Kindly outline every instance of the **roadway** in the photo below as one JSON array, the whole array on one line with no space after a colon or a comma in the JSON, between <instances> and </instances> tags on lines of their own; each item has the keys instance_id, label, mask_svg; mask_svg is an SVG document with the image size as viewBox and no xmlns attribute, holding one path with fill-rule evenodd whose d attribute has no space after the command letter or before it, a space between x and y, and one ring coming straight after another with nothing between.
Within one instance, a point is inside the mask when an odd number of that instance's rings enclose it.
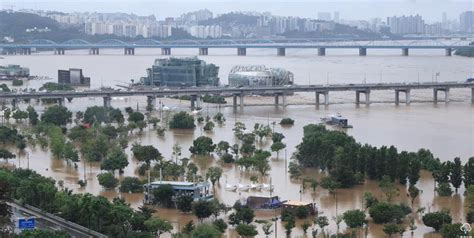
<instances>
[{"instance_id":1,"label":"roadway","mask_svg":"<svg viewBox=\"0 0 474 238\"><path fill-rule=\"evenodd\" d=\"M204 95L208 94L213 95L220 95L224 96L262 94L262 95L277 94L290 94L298 92L321 92L344 91L359 91L382 90L399 90L422 89L468 88L474 88L474 82L427 82L425 83L383 83L361 84L308 85L277 86L275 87L203 87L177 88L154 88L138 90L130 90L126 91L118 90L99 90L77 91L30 92L23 92L19 93L9 92L0 93L0 98L7 99L44 99L67 98L94 97L115 97L138 96L163 96Z\"/></svg>"}]
</instances>

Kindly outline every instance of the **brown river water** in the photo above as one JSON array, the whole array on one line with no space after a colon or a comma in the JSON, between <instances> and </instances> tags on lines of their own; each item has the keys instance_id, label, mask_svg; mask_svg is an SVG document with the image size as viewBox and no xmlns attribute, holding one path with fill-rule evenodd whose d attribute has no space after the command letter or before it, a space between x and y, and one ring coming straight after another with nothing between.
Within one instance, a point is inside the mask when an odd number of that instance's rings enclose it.
<instances>
[{"instance_id":1,"label":"brown river water","mask_svg":"<svg viewBox=\"0 0 474 238\"><path fill-rule=\"evenodd\" d=\"M288 98L289 106L285 108L272 106L273 98L257 97L246 97L244 111L204 103L202 114L212 116L218 111L223 112L227 120L223 126L217 126L212 133L203 132L200 125L193 131L167 131L164 137L158 137L153 129L147 129L140 135L130 136L130 145L134 142L155 145L165 157L171 159L172 147L177 142L183 147L182 157L190 157L188 149L194 138L203 134L211 137L215 143L225 139L232 144L238 141L231 131L236 120L245 123L248 128L252 128L254 123L271 123L285 117L290 117L296 120L295 126L286 128L276 125L274 129L286 136L283 142L287 144L286 159L285 152L281 152L277 160L275 152L270 162L271 166L267 181L271 178L275 188L273 193L283 199L314 201L322 214L330 219L329 231L336 233L336 224L331 218L349 209L362 208L364 191L370 191L382 198L377 182L368 181L363 185L337 191L337 200L325 190L319 187L314 194L309 187L300 195L300 182L291 180L286 171L286 166L297 144L301 142L304 125L319 122L320 117L337 112L347 117L354 128L347 130L357 141L374 145L394 145L400 150L416 151L420 148L427 148L443 161L459 156L464 161L474 154L474 105L470 103L471 89L452 89L450 93L451 103L432 104L432 90L412 91L412 105L394 106L394 92L388 91L372 92L371 99L373 103L368 107L354 105L355 96L352 92L330 93L331 106L318 108L309 104L314 103L314 94L298 94ZM220 66L221 82L226 83L229 70L234 64L263 64L269 67L282 67L294 72L296 84L317 84L397 82L463 81L474 73L474 63L472 59L454 56L447 58L441 50L410 50L410 57L401 57L399 50L370 50L367 57L359 57L356 50L327 50L327 56L319 57L311 50L287 50L287 56L278 58L273 50L248 50L245 57L236 56L235 50L211 49L208 55L200 58ZM0 64L18 64L29 67L32 75L48 76L56 80L58 69L82 68L85 76L91 76L92 88L128 83L132 77L138 79L159 55L159 50L138 49L135 56L124 56L122 50L101 50L100 56L88 56L86 51L69 51L63 56L56 56L49 52L28 56L3 56ZM49 151L43 151L38 147L25 150L29 153L29 167L43 175L64 181L64 186L79 192L87 192L108 197L122 196L134 207L142 206L143 194L121 194L115 191L105 190L98 184L96 176L100 171L99 165L80 162L77 169L67 166L65 162L52 159ZM433 191L434 183L430 173L424 171L417 185L423 191L415 203L415 208L424 207L431 211L449 208L455 222L464 222L463 188L451 197L437 197ZM232 165L222 165L225 173L216 189L216 196L225 203L231 205L237 200L253 194L269 195L269 192L231 192L224 189L226 179L230 184L250 183L250 174L242 172ZM176 229L185 225L194 216L181 214L177 210L159 208L156 215L172 221ZM129 106L145 109L146 101L144 97L113 98L112 106L122 108ZM82 98L64 104L72 111L85 110L87 106L102 105L102 99ZM438 237L418 219L414 237ZM168 99L163 99L164 104L177 110L189 110L190 102ZM193 158L204 176L207 168L217 163L215 158ZM130 163L121 176L136 176L135 169L139 163L133 160L129 147L126 151L130 159ZM370 223L368 237L384 237L382 226ZM198 50L184 49L173 49L172 56L191 56ZM23 155L19 158L8 162L24 168L28 166L27 155ZM400 186L400 195L394 200L408 202L406 188ZM269 219L275 216L275 212L257 212L257 219ZM303 237L300 220L293 230L292 237ZM37 88L46 81L28 81L23 87ZM307 169L304 176L321 177L318 171ZM89 184L83 189L79 188L77 181L85 177ZM278 237L285 237L282 224L277 222ZM264 142L256 147L269 149L271 142ZM153 112L159 118L168 118L168 113ZM232 227L225 236L238 237ZM37 110L42 111L45 105L33 103ZM341 230L347 229L342 222ZM404 235L410 237L409 229Z\"/></svg>"}]
</instances>

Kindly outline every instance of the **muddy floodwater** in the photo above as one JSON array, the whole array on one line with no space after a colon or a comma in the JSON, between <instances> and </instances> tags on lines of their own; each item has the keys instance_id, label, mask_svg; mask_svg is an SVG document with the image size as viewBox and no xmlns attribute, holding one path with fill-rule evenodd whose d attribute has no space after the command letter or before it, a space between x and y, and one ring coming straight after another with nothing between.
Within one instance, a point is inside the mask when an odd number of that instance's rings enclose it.
<instances>
[{"instance_id":1,"label":"muddy floodwater","mask_svg":"<svg viewBox=\"0 0 474 238\"><path fill-rule=\"evenodd\" d=\"M266 179L276 186L272 194L284 199L314 201L320 213L331 219L327 230L336 233L336 224L331 218L349 209L362 208L364 191L369 191L382 198L377 182L370 181L350 189L338 189L336 198L320 187L314 192L309 187L301 192L301 182L291 180L286 168L297 145L301 142L304 125L319 122L320 118L328 114L339 113L348 118L354 128L345 131L359 142L376 146L393 145L400 150L415 151L421 148L427 148L443 161L459 156L464 163L469 157L474 156L474 106L471 102L471 89L452 89L450 93L451 103L432 104L432 90L412 90L412 104L394 106L394 91L372 91L370 106L354 106L355 96L354 92L329 93L330 103L329 107L309 105L315 101L314 94L301 93L287 98L290 105L285 108L272 106L273 98L263 97L246 97L244 110L236 110L228 106L219 107L212 104L203 104L202 116L213 115L220 110L226 118L224 126L217 126L212 133L203 132L201 124L194 130L165 131L165 137L159 137L153 129L145 129L141 136L136 133L130 136L130 145L136 142L157 147L165 158L171 159L173 145L178 142L183 149L182 157L190 157L189 147L194 139L202 134L211 137L215 143L225 140L232 144L238 142L231 131L236 121L243 122L249 128L253 128L254 123L269 124L280 121L284 116L295 119L294 127L282 127L276 123L274 130L285 135L286 151L279 152L279 159L274 152L270 161L271 169ZM208 55L201 58L220 67L221 82L226 83L229 69L236 64L263 64L269 67L282 67L295 73L295 84L325 84L350 83L463 81L473 74L474 64L472 59L454 56L447 58L442 50L412 50L409 57L399 56L399 51L383 50L369 51L367 57L359 57L355 50L329 50L326 57L318 57L312 50L287 50L287 56L278 58L273 50L248 50L245 57L235 56L235 50L211 49ZM4 56L0 64L18 64L30 68L31 74L51 77L56 81L58 69L82 68L85 76L91 77L92 88L125 84L146 74L145 69L151 66L155 58L162 57L157 50L144 50L136 50L135 56L124 56L120 50L101 50L101 55L89 56L86 51L66 52L65 56L56 56L49 52L28 56ZM100 171L99 164L79 162L77 168L67 166L65 162L51 158L51 152L28 147L19 159L10 160L9 164L35 170L43 175L64 181L64 186L79 192L87 192L108 197L122 196L135 208L142 205L143 194L121 194L115 191L105 190L99 185L96 176ZM425 207L427 211L436 211L445 208L449 209L454 222L464 222L463 195L464 187L451 197L437 197L434 191L434 182L430 173L423 171L417 186L423 191L415 202L415 208ZM229 184L250 183L251 174L240 171L235 165L221 165L215 157L192 157L200 169L200 174L205 175L207 168L216 164L223 167L224 174L216 188L216 198L229 205L250 195L270 195L269 192L231 192L224 189L226 179ZM159 208L156 215L172 221L176 229L185 225L194 216L181 214L176 210ZM145 111L146 97L126 97L112 99L112 106L122 108L129 106ZM102 105L102 98L81 98L65 104L72 111L85 110L88 106ZM189 110L190 102L170 99L161 99L164 104L176 110ZM418 219L414 237L438 237ZM126 151L131 162L120 177L136 176L137 161L133 160L129 146ZM368 227L369 237L385 237L381 226L371 223ZM176 56L189 56L197 53L190 49L173 50L172 54ZM408 203L406 188L400 186L400 195L394 200ZM257 212L257 219L272 219L276 212ZM322 176L318 170L306 169L305 176L318 178ZM47 81L28 81L23 87L36 88ZM291 236L303 236L299 220ZM270 150L271 140L264 141L256 147ZM152 112L156 116L165 120L170 117L170 113ZM278 237L283 237L284 230L281 223L277 222ZM82 190L76 181L86 178L88 183ZM31 103L39 111L43 111L45 104ZM232 227L227 235L231 237L237 237ZM26 104L21 104L19 108L26 108ZM410 230L404 234L410 238ZM341 230L347 229L343 224Z\"/></svg>"}]
</instances>

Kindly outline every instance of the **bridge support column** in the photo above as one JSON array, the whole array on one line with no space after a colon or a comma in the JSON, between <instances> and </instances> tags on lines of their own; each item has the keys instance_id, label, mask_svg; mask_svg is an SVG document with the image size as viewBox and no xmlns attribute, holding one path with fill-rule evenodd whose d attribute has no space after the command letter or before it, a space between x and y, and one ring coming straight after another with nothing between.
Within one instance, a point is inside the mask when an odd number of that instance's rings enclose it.
<instances>
[{"instance_id":1,"label":"bridge support column","mask_svg":"<svg viewBox=\"0 0 474 238\"><path fill-rule=\"evenodd\" d=\"M99 48L92 48L89 50L89 54L92 55L99 55Z\"/></svg>"},{"instance_id":2,"label":"bridge support column","mask_svg":"<svg viewBox=\"0 0 474 238\"><path fill-rule=\"evenodd\" d=\"M400 92L406 93L405 94L405 102L408 106L411 102L410 89L396 89L395 92L395 103L397 106L400 102Z\"/></svg>"},{"instance_id":3,"label":"bridge support column","mask_svg":"<svg viewBox=\"0 0 474 238\"><path fill-rule=\"evenodd\" d=\"M171 48L161 48L161 54L164 55L171 55Z\"/></svg>"},{"instance_id":4,"label":"bridge support column","mask_svg":"<svg viewBox=\"0 0 474 238\"><path fill-rule=\"evenodd\" d=\"M65 99L63 98L59 98L57 99L58 105L63 106L64 106L65 102Z\"/></svg>"},{"instance_id":5,"label":"bridge support column","mask_svg":"<svg viewBox=\"0 0 474 238\"><path fill-rule=\"evenodd\" d=\"M18 99L15 98L11 99L11 104L13 109L15 109L17 106L17 100Z\"/></svg>"},{"instance_id":6,"label":"bridge support column","mask_svg":"<svg viewBox=\"0 0 474 238\"><path fill-rule=\"evenodd\" d=\"M287 106L286 97L286 96L283 92L282 97L282 103L283 107L286 107Z\"/></svg>"},{"instance_id":7,"label":"bridge support column","mask_svg":"<svg viewBox=\"0 0 474 238\"><path fill-rule=\"evenodd\" d=\"M277 48L277 56L285 56L286 52L286 49L284 48Z\"/></svg>"},{"instance_id":8,"label":"bridge support column","mask_svg":"<svg viewBox=\"0 0 474 238\"><path fill-rule=\"evenodd\" d=\"M365 96L365 104L368 105L370 104L370 90L357 90L356 93L356 104L359 105L360 103L360 95L362 92Z\"/></svg>"},{"instance_id":9,"label":"bridge support column","mask_svg":"<svg viewBox=\"0 0 474 238\"><path fill-rule=\"evenodd\" d=\"M324 105L329 105L329 92L327 91L317 91L315 92L316 100L316 106L318 106L318 108L321 104L320 99L320 95L324 95Z\"/></svg>"},{"instance_id":10,"label":"bridge support column","mask_svg":"<svg viewBox=\"0 0 474 238\"><path fill-rule=\"evenodd\" d=\"M107 108L111 108L111 104L112 98L107 96L105 97L103 97L103 107Z\"/></svg>"},{"instance_id":11,"label":"bridge support column","mask_svg":"<svg viewBox=\"0 0 474 238\"><path fill-rule=\"evenodd\" d=\"M134 55L135 53L134 48L124 48L124 54L127 55Z\"/></svg>"},{"instance_id":12,"label":"bridge support column","mask_svg":"<svg viewBox=\"0 0 474 238\"><path fill-rule=\"evenodd\" d=\"M318 56L325 56L326 54L326 48L318 48Z\"/></svg>"},{"instance_id":13,"label":"bridge support column","mask_svg":"<svg viewBox=\"0 0 474 238\"><path fill-rule=\"evenodd\" d=\"M275 94L275 99L274 97L275 104L274 102L275 106L277 106L279 105L279 95L277 94Z\"/></svg>"},{"instance_id":14,"label":"bridge support column","mask_svg":"<svg viewBox=\"0 0 474 238\"><path fill-rule=\"evenodd\" d=\"M238 96L237 95L233 95L233 104L234 110L237 106L237 98Z\"/></svg>"},{"instance_id":15,"label":"bridge support column","mask_svg":"<svg viewBox=\"0 0 474 238\"><path fill-rule=\"evenodd\" d=\"M21 48L20 50L20 54L23 55L31 55L31 49L29 48Z\"/></svg>"},{"instance_id":16,"label":"bridge support column","mask_svg":"<svg viewBox=\"0 0 474 238\"><path fill-rule=\"evenodd\" d=\"M439 91L443 91L445 95L444 95L445 97L444 102L447 103L449 102L449 88L434 88L433 91L433 99L434 103L437 103L438 101L438 93Z\"/></svg>"},{"instance_id":17,"label":"bridge support column","mask_svg":"<svg viewBox=\"0 0 474 238\"><path fill-rule=\"evenodd\" d=\"M147 96L147 110L150 111L154 110L156 107L156 96L152 95L154 96Z\"/></svg>"},{"instance_id":18,"label":"bridge support column","mask_svg":"<svg viewBox=\"0 0 474 238\"><path fill-rule=\"evenodd\" d=\"M244 94L240 94L240 104L239 102L240 106L240 109L243 110L244 108Z\"/></svg>"},{"instance_id":19,"label":"bridge support column","mask_svg":"<svg viewBox=\"0 0 474 238\"><path fill-rule=\"evenodd\" d=\"M240 56L246 56L246 48L237 48L237 55Z\"/></svg>"},{"instance_id":20,"label":"bridge support column","mask_svg":"<svg viewBox=\"0 0 474 238\"><path fill-rule=\"evenodd\" d=\"M452 56L452 48L446 48L445 51L445 55L448 56Z\"/></svg>"},{"instance_id":21,"label":"bridge support column","mask_svg":"<svg viewBox=\"0 0 474 238\"><path fill-rule=\"evenodd\" d=\"M471 102L474 103L474 88L471 88Z\"/></svg>"},{"instance_id":22,"label":"bridge support column","mask_svg":"<svg viewBox=\"0 0 474 238\"><path fill-rule=\"evenodd\" d=\"M65 53L65 49L57 48L59 49L55 49L54 53L57 55L64 55Z\"/></svg>"},{"instance_id":23,"label":"bridge support column","mask_svg":"<svg viewBox=\"0 0 474 238\"><path fill-rule=\"evenodd\" d=\"M409 56L409 48L402 48L402 56Z\"/></svg>"},{"instance_id":24,"label":"bridge support column","mask_svg":"<svg viewBox=\"0 0 474 238\"><path fill-rule=\"evenodd\" d=\"M199 48L199 55L208 55L208 48Z\"/></svg>"},{"instance_id":25,"label":"bridge support column","mask_svg":"<svg viewBox=\"0 0 474 238\"><path fill-rule=\"evenodd\" d=\"M448 103L450 99L449 98L449 88L447 88L444 90L445 96L445 103Z\"/></svg>"},{"instance_id":26,"label":"bridge support column","mask_svg":"<svg viewBox=\"0 0 474 238\"><path fill-rule=\"evenodd\" d=\"M366 56L367 54L367 48L359 48L359 56Z\"/></svg>"},{"instance_id":27,"label":"bridge support column","mask_svg":"<svg viewBox=\"0 0 474 238\"><path fill-rule=\"evenodd\" d=\"M194 110L195 109L197 105L196 106L197 102L197 95L191 95L191 110Z\"/></svg>"}]
</instances>

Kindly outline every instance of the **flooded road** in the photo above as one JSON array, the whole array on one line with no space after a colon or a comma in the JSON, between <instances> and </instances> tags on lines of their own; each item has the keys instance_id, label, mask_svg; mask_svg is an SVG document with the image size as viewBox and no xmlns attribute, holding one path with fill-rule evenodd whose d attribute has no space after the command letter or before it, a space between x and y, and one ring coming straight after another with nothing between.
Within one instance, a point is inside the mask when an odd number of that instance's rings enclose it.
<instances>
[{"instance_id":1,"label":"flooded road","mask_svg":"<svg viewBox=\"0 0 474 238\"><path fill-rule=\"evenodd\" d=\"M474 105L470 104L470 89L454 89L450 91L452 101L447 105L440 103L436 105L432 104L432 90L412 90L413 104L394 106L394 93L390 91L373 92L370 98L374 101L369 107L353 105L355 94L350 92L329 94L331 105L317 108L313 105L294 105L314 103L314 94L299 94L288 98L289 106L285 108L272 106L273 98L255 97L245 97L245 104L266 104L266 106L247 106L241 111L204 103L202 114L212 116L220 110L227 120L223 126L217 126L212 133L203 132L201 124L194 130L166 131L165 137L159 137L153 129L146 129L141 135L133 134L126 152L131 162L120 177L137 175L135 171L139 162L132 159L130 148L134 142L153 145L158 148L165 158L171 159L173 145L178 142L183 149L182 157L190 157L189 147L194 139L202 134L211 137L216 144L223 139L231 144L238 142L231 131L236 121L246 123L247 128L253 128L254 123L269 124L280 121L284 116L295 119L295 127L285 127L275 125L274 130L285 135L283 142L287 144L287 150L280 152L278 160L274 152L270 163L271 170L265 180L275 185L273 193L283 199L314 201L321 213L330 219L330 225L326 228L335 234L337 224L330 218L349 209L362 208L364 191L369 191L382 198L377 182L370 181L350 189L338 189L337 199L319 186L314 194L309 187L300 194L301 182L290 180L286 167L295 148L301 141L304 125L319 122L320 117L338 112L347 117L354 128L346 131L358 141L376 146L393 145L400 150L415 151L421 148L427 148L443 161L451 160L458 155L464 161L474 155ZM326 57L317 57L315 52L299 50L289 50L286 57L276 57L273 51L259 50L248 51L248 57L233 56L234 50L213 50L210 55L201 58L220 67L221 82L227 82L227 75L233 64L264 64L268 67L282 67L294 72L296 84L309 84L374 82L461 81L470 76L474 67L472 59L457 57L445 57L441 51L411 51L409 57L398 56L399 51L380 50L369 52L367 57L358 57L356 51L344 50L327 52ZM19 64L30 68L31 74L49 76L56 80L58 69L82 68L85 76L91 76L92 88L128 83L130 79L145 75L145 69L150 66L158 55L158 51L137 52L136 56L122 56L119 51L102 51L100 56L88 56L84 51L67 52L65 56L55 56L45 53L29 56L8 56L0 60L0 64ZM29 167L46 176L64 181L64 186L79 192L87 192L108 197L122 196L135 208L142 205L143 194L121 194L117 192L104 190L97 182L96 176L100 171L99 164L79 162L77 169L66 165L63 161L52 159L49 151L43 151L38 147L26 149L29 155ZM423 191L415 202L415 209L424 206L428 212L449 208L454 222L463 222L463 187L452 197L437 197L433 191L434 183L430 173L424 171L417 185ZM216 188L216 196L223 202L231 206L236 200L255 194L270 196L269 192L231 192L224 189L226 179L229 184L250 183L250 174L242 172L232 165L222 165L224 174ZM194 216L181 214L176 210L158 209L157 215L171 220L176 228L184 226ZM127 105L144 111L146 103L145 97L113 98L112 106L123 109ZM64 104L72 111L84 110L89 106L102 104L102 99L82 98ZM205 176L207 168L219 162L214 158L192 158L200 169L200 174ZM190 102L162 98L164 104L177 110L189 110ZM432 229L424 226L418 219L414 237L438 237L431 233ZM368 229L370 237L384 237L381 226L370 223ZM10 164L22 167L28 167L28 157L25 153L20 159L10 160ZM400 188L400 194L395 201L409 203L404 186ZM270 219L276 215L272 212L257 212L257 219ZM193 55L193 50L173 50L173 55L182 56ZM319 171L305 170L305 177L321 177ZM300 221L293 231L292 236L303 235ZM30 81L24 87L38 87L46 81ZM257 148L269 149L272 141L265 141L261 144L257 143ZM88 182L86 188L80 188L76 181L86 178ZM278 236L283 237L284 229L278 221ZM153 112L155 116L166 119L169 115ZM32 103L40 112L45 105ZM228 236L237 237L231 228ZM408 230L404 236L411 236Z\"/></svg>"}]
</instances>

